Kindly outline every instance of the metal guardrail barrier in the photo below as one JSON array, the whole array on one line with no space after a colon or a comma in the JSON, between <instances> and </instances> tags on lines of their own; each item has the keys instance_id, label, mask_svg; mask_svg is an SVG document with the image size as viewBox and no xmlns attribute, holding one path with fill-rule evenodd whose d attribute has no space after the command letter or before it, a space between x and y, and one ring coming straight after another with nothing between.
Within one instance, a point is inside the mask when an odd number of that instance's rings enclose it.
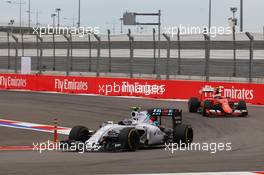
<instances>
[{"instance_id":1,"label":"metal guardrail barrier","mask_svg":"<svg viewBox=\"0 0 264 175\"><path fill-rule=\"evenodd\" d=\"M171 79L171 75L204 76L207 81L210 81L210 77L237 77L248 78L249 83L254 78L264 78L264 39L255 40L253 35L249 33L245 33L245 39L239 40L233 35L230 40L215 40L207 35L203 35L204 39L196 40L183 40L184 37L179 34L174 38L168 34L163 34L163 37L159 44L156 40L157 35L154 28L149 40L139 39L129 31L126 36L124 34L121 39L112 34L108 29L106 37L93 34L81 39L74 40L73 35L65 35L61 36L55 35L44 36L23 34L24 35L16 35L9 32L6 35L6 42L0 42L0 50L6 53L0 53L0 69L8 69L18 72L20 67L20 61L19 56L28 56L32 57L32 69L41 73L46 70L53 71L65 71L66 75L70 75L71 72L95 72L98 77L102 73L124 73L129 75L132 79L135 74L147 74L156 75L156 79L160 79L163 74L167 79ZM161 51L161 57L157 57L158 45ZM254 58L255 52L259 52L258 59ZM213 53L217 51L221 52L216 55ZM228 56L226 52L231 53ZM240 56L243 51L243 57Z\"/></svg>"}]
</instances>

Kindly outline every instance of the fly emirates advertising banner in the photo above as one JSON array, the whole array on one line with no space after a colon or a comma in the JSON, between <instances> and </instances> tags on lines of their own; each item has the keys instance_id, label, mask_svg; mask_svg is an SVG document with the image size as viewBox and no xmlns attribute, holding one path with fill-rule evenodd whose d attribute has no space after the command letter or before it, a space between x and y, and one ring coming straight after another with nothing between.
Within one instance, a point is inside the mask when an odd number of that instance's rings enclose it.
<instances>
[{"instance_id":1,"label":"fly emirates advertising banner","mask_svg":"<svg viewBox=\"0 0 264 175\"><path fill-rule=\"evenodd\" d=\"M169 80L154 80L140 79L118 78L107 78L85 77L63 76L26 75L11 74L0 74L0 89L5 90L18 90L41 91L45 91L63 93L88 94L95 94L107 96L126 96L145 97L163 99L188 99L193 96L200 97L200 90L204 87L221 87L221 91L222 95L235 100L245 100L249 103L256 104L260 104L264 105L264 84L244 83L222 82L187 81Z\"/></svg>"}]
</instances>

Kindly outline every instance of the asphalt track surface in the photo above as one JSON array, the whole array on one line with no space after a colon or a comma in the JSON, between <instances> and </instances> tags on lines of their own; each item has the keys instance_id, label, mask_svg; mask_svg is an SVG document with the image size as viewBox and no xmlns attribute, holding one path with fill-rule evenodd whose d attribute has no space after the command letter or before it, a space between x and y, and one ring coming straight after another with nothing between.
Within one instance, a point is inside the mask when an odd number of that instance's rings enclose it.
<instances>
[{"instance_id":1,"label":"asphalt track surface","mask_svg":"<svg viewBox=\"0 0 264 175\"><path fill-rule=\"evenodd\" d=\"M80 124L84 125L92 129L96 129L103 122L109 120L118 121L129 115L129 107L134 106L141 106L145 108L160 107L173 107L182 108L184 112L184 123L191 124L194 130L194 142L232 142L232 150L227 152L224 151L213 154L207 151L178 151L173 154L161 148L155 149L139 150L135 152L103 153L87 153L81 154L74 152L45 152L40 154L36 151L0 151L0 174L89 174L122 173L149 173L192 172L233 171L259 171L264 169L264 126L263 107L259 107L249 106L249 112L250 114L248 118L205 118L197 114L188 114L185 102L164 101L156 100L109 97L81 96L54 94L47 94L23 92L12 92L0 91L0 115L2 119L17 120L27 122L46 124L52 124L53 118L58 118L61 126L66 126L70 127ZM10 128L0 127L0 145L32 145L32 142L39 142L46 141L51 138L51 134L37 132Z\"/></svg>"}]
</instances>

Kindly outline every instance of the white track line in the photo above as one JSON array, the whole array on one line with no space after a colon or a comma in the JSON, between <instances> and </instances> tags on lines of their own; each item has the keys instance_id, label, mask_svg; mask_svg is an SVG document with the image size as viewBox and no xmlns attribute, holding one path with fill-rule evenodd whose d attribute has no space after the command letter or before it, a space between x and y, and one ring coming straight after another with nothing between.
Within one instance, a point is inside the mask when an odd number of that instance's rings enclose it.
<instances>
[{"instance_id":1,"label":"white track line","mask_svg":"<svg viewBox=\"0 0 264 175\"><path fill-rule=\"evenodd\" d=\"M128 174L131 175L254 175L258 174L257 172L201 172L197 173L162 173L154 174L156 173L150 174ZM263 172L260 172L259 174L263 174Z\"/></svg>"}]
</instances>

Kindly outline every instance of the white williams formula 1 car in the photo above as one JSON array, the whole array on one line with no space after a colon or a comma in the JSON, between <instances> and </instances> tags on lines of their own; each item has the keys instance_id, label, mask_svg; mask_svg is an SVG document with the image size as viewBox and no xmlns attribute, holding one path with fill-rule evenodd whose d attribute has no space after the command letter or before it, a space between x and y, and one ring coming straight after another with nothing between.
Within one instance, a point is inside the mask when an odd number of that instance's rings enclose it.
<instances>
[{"instance_id":1,"label":"white williams formula 1 car","mask_svg":"<svg viewBox=\"0 0 264 175\"><path fill-rule=\"evenodd\" d=\"M152 147L158 145L162 145L166 143L176 143L180 142L188 144L192 142L193 138L193 130L191 126L182 124L182 111L178 109L165 109L159 108L151 109L144 111L140 111L140 108L134 107L131 113L131 118L121 121L117 124L115 124L111 121L106 122L102 124L98 130L94 132L89 131L87 127L81 126L76 126L72 128L69 135L69 139L67 141L63 141L60 143L71 145L75 145L82 144L86 151L134 151L139 148L146 147ZM172 127L168 128L164 127L161 122L164 117L170 118L172 123Z\"/></svg>"}]
</instances>

